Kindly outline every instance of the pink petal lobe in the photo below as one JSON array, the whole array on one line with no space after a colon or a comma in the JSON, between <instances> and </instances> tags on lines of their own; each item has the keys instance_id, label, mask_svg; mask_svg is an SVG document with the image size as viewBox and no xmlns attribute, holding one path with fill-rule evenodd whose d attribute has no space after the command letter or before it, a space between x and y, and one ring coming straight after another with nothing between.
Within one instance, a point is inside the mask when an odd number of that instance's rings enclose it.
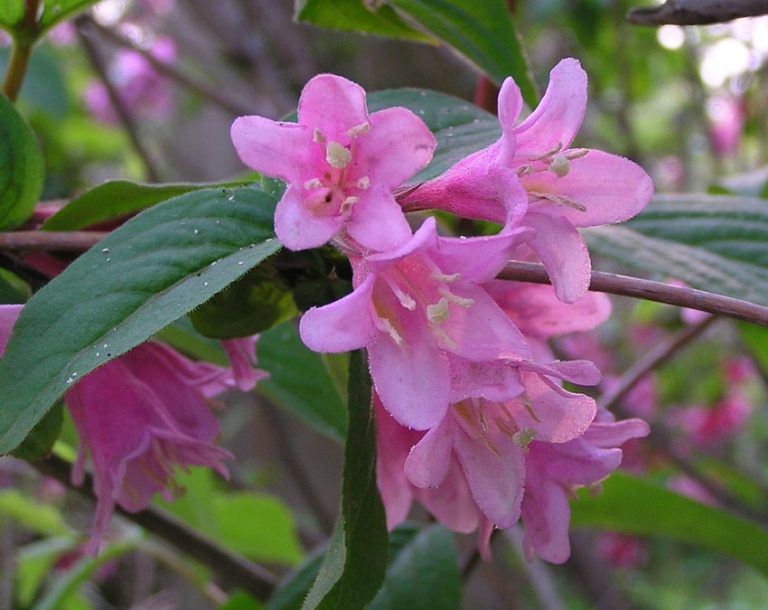
<instances>
[{"instance_id":1,"label":"pink petal lobe","mask_svg":"<svg viewBox=\"0 0 768 610\"><path fill-rule=\"evenodd\" d=\"M4 353L5 347L10 336L12 328L21 312L23 305L0 305L0 357Z\"/></svg>"},{"instance_id":2,"label":"pink petal lobe","mask_svg":"<svg viewBox=\"0 0 768 610\"><path fill-rule=\"evenodd\" d=\"M545 94L537 108L516 129L518 153L528 152L542 154L555 149L559 146L564 150L569 147L580 127L585 114L587 99L587 76L577 59L567 58L560 61L551 71L549 83Z\"/></svg>"},{"instance_id":3,"label":"pink petal lobe","mask_svg":"<svg viewBox=\"0 0 768 610\"><path fill-rule=\"evenodd\" d=\"M567 175L560 177L548 171L522 177L521 181L527 190L565 196L583 206L584 211L567 205L547 204L550 213L568 218L575 227L585 227L622 222L631 218L643 210L653 195L654 187L652 180L642 168L628 159L597 150L590 150L585 156L571 160Z\"/></svg>"},{"instance_id":4,"label":"pink petal lobe","mask_svg":"<svg viewBox=\"0 0 768 610\"><path fill-rule=\"evenodd\" d=\"M288 186L282 198L277 204L274 221L276 234L279 240L288 248L292 250L299 250L318 247L328 242L337 232L342 224L342 219L338 216L332 216L322 217L312 214L307 207L303 198L301 187L292 184Z\"/></svg>"},{"instance_id":5,"label":"pink petal lobe","mask_svg":"<svg viewBox=\"0 0 768 610\"><path fill-rule=\"evenodd\" d=\"M369 345L369 363L375 387L385 408L402 425L418 430L427 430L437 425L444 417L448 408L450 394L449 369L446 357L439 349L430 336L410 334L407 340L398 345L387 334L379 333Z\"/></svg>"},{"instance_id":6,"label":"pink petal lobe","mask_svg":"<svg viewBox=\"0 0 768 610\"><path fill-rule=\"evenodd\" d=\"M390 190L377 186L364 194L354 205L351 219L347 225L348 234L360 243L373 250L384 252L389 252L402 245L410 239L412 235L411 229L400 207L395 200Z\"/></svg>"},{"instance_id":7,"label":"pink petal lobe","mask_svg":"<svg viewBox=\"0 0 768 610\"><path fill-rule=\"evenodd\" d=\"M591 260L584 240L569 220L562 217L551 217L540 214L528 213L524 221L537 231L536 237L530 244L540 258L550 276L557 298L566 303L575 303L584 295L589 286L591 275Z\"/></svg>"},{"instance_id":8,"label":"pink petal lobe","mask_svg":"<svg viewBox=\"0 0 768 610\"><path fill-rule=\"evenodd\" d=\"M352 293L328 305L312 308L304 313L300 321L299 328L301 339L308 348L314 351L337 353L354 350L366 346L373 338L377 331L370 310L371 293L376 279L375 275L370 275Z\"/></svg>"},{"instance_id":9,"label":"pink petal lobe","mask_svg":"<svg viewBox=\"0 0 768 610\"><path fill-rule=\"evenodd\" d=\"M404 471L409 481L415 486L424 489L439 487L446 478L451 462L451 453L453 445L453 438L457 431L451 417L446 417L440 424L429 430L419 442L412 447L405 462Z\"/></svg>"},{"instance_id":10,"label":"pink petal lobe","mask_svg":"<svg viewBox=\"0 0 768 610\"><path fill-rule=\"evenodd\" d=\"M294 123L278 122L258 116L244 116L236 119L231 128L231 138L240 158L245 165L268 176L279 178L287 182L301 182L310 162L308 151L312 136L305 127Z\"/></svg>"},{"instance_id":11,"label":"pink petal lobe","mask_svg":"<svg viewBox=\"0 0 768 610\"><path fill-rule=\"evenodd\" d=\"M369 132L361 136L355 154L361 172L368 171L376 176L376 181L391 191L412 177L430 162L436 146L436 140L427 126L410 110L398 107L393 107L371 114L371 128Z\"/></svg>"},{"instance_id":12,"label":"pink petal lobe","mask_svg":"<svg viewBox=\"0 0 768 610\"><path fill-rule=\"evenodd\" d=\"M539 481L534 477L528 477L525 494L522 504L522 516L525 528L523 545L526 558L530 562L536 554L548 562L559 564L567 560L570 554L568 531L570 520L570 509L565 492L557 483L546 480Z\"/></svg>"},{"instance_id":13,"label":"pink petal lobe","mask_svg":"<svg viewBox=\"0 0 768 610\"><path fill-rule=\"evenodd\" d=\"M299 123L307 126L312 130L318 128L328 139L344 145L349 141L348 130L366 123L370 120L367 112L365 90L354 82L334 74L321 74L313 78L305 85L300 98L298 109Z\"/></svg>"}]
</instances>

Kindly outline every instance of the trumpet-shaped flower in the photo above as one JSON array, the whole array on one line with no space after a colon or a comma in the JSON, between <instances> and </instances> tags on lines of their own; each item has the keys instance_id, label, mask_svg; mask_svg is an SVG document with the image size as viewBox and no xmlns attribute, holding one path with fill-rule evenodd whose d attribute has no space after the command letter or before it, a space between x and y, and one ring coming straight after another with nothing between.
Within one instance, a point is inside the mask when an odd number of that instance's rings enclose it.
<instances>
[{"instance_id":1,"label":"trumpet-shaped flower","mask_svg":"<svg viewBox=\"0 0 768 610\"><path fill-rule=\"evenodd\" d=\"M482 388L469 389L469 385L476 383L471 372L484 363L499 361L518 361L530 358L531 350L514 324L479 285L495 276L519 242L520 232L464 240L437 237L435 219L429 218L408 243L391 252L372 255L355 262L355 290L334 303L307 311L301 319L300 331L304 344L316 351L337 353L367 346L373 381L384 405L397 420L407 426L422 430L432 428L443 419L453 394L482 395ZM496 381L505 387L494 389L494 394L512 398L523 390L513 371L511 375L496 375Z\"/></svg>"},{"instance_id":2,"label":"trumpet-shaped flower","mask_svg":"<svg viewBox=\"0 0 768 610\"><path fill-rule=\"evenodd\" d=\"M595 150L570 147L585 114L587 95L587 76L576 59L564 59L552 70L548 88L538 108L519 125L515 125L523 104L520 90L510 77L503 83L498 103L502 135L497 142L457 163L443 175L412 190L399 201L406 210L434 208L442 209L467 217L530 227L536 231L529 243L549 272L558 297L568 303L577 301L587 291L591 267L589 253L576 228L620 222L629 219L643 209L653 195L653 185L649 176L636 164L624 158Z\"/></svg>"},{"instance_id":3,"label":"trumpet-shaped flower","mask_svg":"<svg viewBox=\"0 0 768 610\"><path fill-rule=\"evenodd\" d=\"M311 79L302 91L298 109L298 123L277 122L258 116L239 117L232 126L231 137L242 161L251 168L286 182L287 188L275 211L275 229L278 237L289 249L298 250L320 246L330 240L343 228L362 250L387 251L402 245L411 237L411 230L394 198L393 191L425 166L431 159L436 143L429 129L415 114L404 108L390 108L368 115L365 92L360 86L339 76L324 74Z\"/></svg>"}]
</instances>

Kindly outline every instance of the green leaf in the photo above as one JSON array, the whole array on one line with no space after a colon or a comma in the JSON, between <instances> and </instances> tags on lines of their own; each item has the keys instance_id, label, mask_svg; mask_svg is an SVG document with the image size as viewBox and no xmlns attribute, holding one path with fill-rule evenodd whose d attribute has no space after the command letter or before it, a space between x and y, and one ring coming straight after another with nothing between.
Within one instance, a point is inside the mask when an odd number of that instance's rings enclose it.
<instances>
[{"instance_id":1,"label":"green leaf","mask_svg":"<svg viewBox=\"0 0 768 610\"><path fill-rule=\"evenodd\" d=\"M391 7L384 4L375 8L371 8L369 3L362 0L297 0L295 6L295 19L300 22L307 22L330 29L362 32L397 38L426 42L435 42L432 38L421 32L410 27Z\"/></svg>"},{"instance_id":2,"label":"green leaf","mask_svg":"<svg viewBox=\"0 0 768 610\"><path fill-rule=\"evenodd\" d=\"M219 607L219 610L261 610L264 606L258 601L248 594L242 591L237 591L232 594L224 604Z\"/></svg>"},{"instance_id":3,"label":"green leaf","mask_svg":"<svg viewBox=\"0 0 768 610\"><path fill-rule=\"evenodd\" d=\"M411 110L422 119L433 133L437 141L437 148L430 164L415 177L410 182L425 181L440 175L457 162L469 155L494 143L501 135L501 128L497 117L457 97L425 90L399 89L371 93L367 99L370 113L392 106L401 106Z\"/></svg>"},{"instance_id":4,"label":"green leaf","mask_svg":"<svg viewBox=\"0 0 768 610\"><path fill-rule=\"evenodd\" d=\"M752 357L764 376L768 376L768 328L744 322L738 322L737 326L741 340L748 349Z\"/></svg>"},{"instance_id":5,"label":"green leaf","mask_svg":"<svg viewBox=\"0 0 768 610\"><path fill-rule=\"evenodd\" d=\"M13 519L27 528L39 534L50 536L66 536L72 533L70 529L66 524L61 513L54 507L27 498L16 490L5 490L0 493L0 515L4 515Z\"/></svg>"},{"instance_id":6,"label":"green leaf","mask_svg":"<svg viewBox=\"0 0 768 610\"><path fill-rule=\"evenodd\" d=\"M347 411L319 354L311 351L302 344L295 323L288 322L262 333L257 346L258 366L269 372L270 377L258 383L256 390L280 406L289 410L318 431L340 442L346 437L347 425Z\"/></svg>"},{"instance_id":7,"label":"green leaf","mask_svg":"<svg viewBox=\"0 0 768 610\"><path fill-rule=\"evenodd\" d=\"M42 191L43 181L43 159L33 132L6 97L0 94L0 230L12 229L24 222L30 215Z\"/></svg>"},{"instance_id":8,"label":"green leaf","mask_svg":"<svg viewBox=\"0 0 768 610\"><path fill-rule=\"evenodd\" d=\"M39 20L41 30L46 31L58 23L70 18L80 12L97 3L100 0L46 0L43 4L43 10Z\"/></svg>"},{"instance_id":9,"label":"green leaf","mask_svg":"<svg viewBox=\"0 0 768 610\"><path fill-rule=\"evenodd\" d=\"M57 401L53 408L48 411L43 418L39 420L30 433L12 453L13 456L24 460L33 461L42 459L50 452L61 431L63 422L63 405L61 401Z\"/></svg>"},{"instance_id":10,"label":"green leaf","mask_svg":"<svg viewBox=\"0 0 768 610\"><path fill-rule=\"evenodd\" d=\"M455 547L451 533L440 525L435 524L420 531L401 548L388 568L384 585L367 610L398 610L405 607L411 610L459 610L461 606L462 586Z\"/></svg>"},{"instance_id":11,"label":"green leaf","mask_svg":"<svg viewBox=\"0 0 768 610\"><path fill-rule=\"evenodd\" d=\"M4 2L0 2L0 27L11 33L23 19L25 12L25 5L24 0L5 0Z\"/></svg>"},{"instance_id":12,"label":"green leaf","mask_svg":"<svg viewBox=\"0 0 768 610\"><path fill-rule=\"evenodd\" d=\"M44 223L40 229L55 231L69 231L81 229L102 222L125 217L172 198L188 193L214 188L242 186L243 182L236 182L224 184L165 184L159 185L139 184L126 181L110 181L89 190L72 201Z\"/></svg>"},{"instance_id":13,"label":"green leaf","mask_svg":"<svg viewBox=\"0 0 768 610\"><path fill-rule=\"evenodd\" d=\"M19 97L19 101L23 108L33 111L41 111L46 112L57 119L65 119L69 106L65 78L58 55L50 46L42 44L35 48L26 71ZM0 73L5 73L10 57L10 48L0 49Z\"/></svg>"},{"instance_id":14,"label":"green leaf","mask_svg":"<svg viewBox=\"0 0 768 610\"><path fill-rule=\"evenodd\" d=\"M265 331L296 316L298 312L289 289L272 265L266 263L253 269L201 306L190 313L190 318L196 330L203 336L220 339L228 339L251 336Z\"/></svg>"},{"instance_id":15,"label":"green leaf","mask_svg":"<svg viewBox=\"0 0 768 610\"><path fill-rule=\"evenodd\" d=\"M295 525L289 510L280 500L265 494L241 493L217 494L214 503L214 517L218 523L219 539L225 546L256 561L294 565L303 560L303 554L297 538Z\"/></svg>"},{"instance_id":16,"label":"green leaf","mask_svg":"<svg viewBox=\"0 0 768 610\"><path fill-rule=\"evenodd\" d=\"M768 250L765 246L768 241L768 211L765 200L752 198L697 195L693 196L657 196L647 210L621 226L593 227L584 231L591 250L612 257L629 266L684 281L692 287L761 304L768 305Z\"/></svg>"},{"instance_id":17,"label":"green leaf","mask_svg":"<svg viewBox=\"0 0 768 610\"><path fill-rule=\"evenodd\" d=\"M63 554L74 550L80 543L78 539L67 537L48 538L28 544L21 548L18 554L18 567L16 575L16 600L23 607L31 607L31 603L46 579L53 569L55 564Z\"/></svg>"},{"instance_id":18,"label":"green leaf","mask_svg":"<svg viewBox=\"0 0 768 610\"><path fill-rule=\"evenodd\" d=\"M499 85L510 75L520 88L525 102L533 109L538 103L538 95L529 70L515 22L504 0L388 0L389 3L410 15L434 35L447 43L473 63Z\"/></svg>"},{"instance_id":19,"label":"green leaf","mask_svg":"<svg viewBox=\"0 0 768 610\"><path fill-rule=\"evenodd\" d=\"M701 504L689 498L618 471L603 483L603 491L598 497L592 497L583 489L579 494L579 501L571 503L573 527L593 526L635 535L668 537L697 546L724 553L754 568L768 577L768 530L752 522L729 513L724 510Z\"/></svg>"},{"instance_id":20,"label":"green leaf","mask_svg":"<svg viewBox=\"0 0 768 610\"><path fill-rule=\"evenodd\" d=\"M16 448L62 393L78 379L99 366L135 347L175 320L191 311L279 249L280 243L273 237L272 216L277 197L274 193L245 188L208 190L187 194L151 208L112 233L96 247L81 256L26 304L17 322L0 365L0 386L4 391L4 407L0 413L0 454Z\"/></svg>"},{"instance_id":21,"label":"green leaf","mask_svg":"<svg viewBox=\"0 0 768 610\"><path fill-rule=\"evenodd\" d=\"M384 510L376 482L376 436L370 377L364 350L353 351L350 359L349 404L349 428L345 450L342 490L342 506L341 515L318 576L304 603L304 610L363 608L373 599L383 583L387 562L388 539Z\"/></svg>"}]
</instances>

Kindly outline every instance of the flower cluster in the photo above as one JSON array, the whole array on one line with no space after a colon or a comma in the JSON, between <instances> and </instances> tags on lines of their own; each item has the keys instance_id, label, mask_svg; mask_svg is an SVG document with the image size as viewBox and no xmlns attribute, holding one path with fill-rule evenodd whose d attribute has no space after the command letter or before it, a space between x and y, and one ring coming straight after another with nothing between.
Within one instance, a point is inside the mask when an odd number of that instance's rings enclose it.
<instances>
[{"instance_id":1,"label":"flower cluster","mask_svg":"<svg viewBox=\"0 0 768 610\"><path fill-rule=\"evenodd\" d=\"M403 107L368 114L364 90L339 76L321 75L308 82L300 98L297 123L277 122L255 116L238 118L231 129L233 142L245 165L288 183L275 215L276 234L288 248L298 250L331 242L350 257L354 292L331 304L308 310L300 321L300 334L307 347L324 353L368 349L378 427L378 481L391 527L404 519L415 498L452 531L480 531L480 549L487 554L491 530L525 522L525 552L558 563L568 558L568 496L576 486L594 486L620 464L622 442L648 433L640 419L617 423L588 396L567 391L562 384L597 385L601 374L590 361L556 361L546 343L554 335L594 328L610 314L606 297L587 292L591 260L577 228L623 221L643 209L654 190L647 174L631 161L599 151L570 147L586 109L586 75L576 60L565 59L552 71L550 84L540 106L516 127L523 100L512 78L506 80L499 95L500 140L456 164L433 181L395 191L429 163L437 143L422 120ZM436 209L503 224L498 235L464 238L440 237L435 219L429 218L413 233L403 212ZM555 287L535 287L494 279L509 259L535 256L546 266Z\"/></svg>"}]
</instances>

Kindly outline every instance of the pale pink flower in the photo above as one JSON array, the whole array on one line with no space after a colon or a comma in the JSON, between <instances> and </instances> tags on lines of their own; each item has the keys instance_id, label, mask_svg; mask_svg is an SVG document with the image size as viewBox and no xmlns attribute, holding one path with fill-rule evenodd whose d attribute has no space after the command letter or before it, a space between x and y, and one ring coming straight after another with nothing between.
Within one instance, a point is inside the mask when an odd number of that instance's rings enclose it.
<instances>
[{"instance_id":1,"label":"pale pink flower","mask_svg":"<svg viewBox=\"0 0 768 610\"><path fill-rule=\"evenodd\" d=\"M504 264L519 239L519 233L464 239L437 237L435 218L428 218L408 243L395 250L353 260L355 290L334 303L307 311L299 322L302 340L311 349L322 352L343 352L367 346L372 379L384 405L397 420L407 426L422 430L436 426L443 418L450 402L468 396L513 398L523 391L515 365L530 359L532 352L521 333L479 284L494 277ZM482 371L486 363L498 363L492 378ZM486 395L485 388L492 383L496 385Z\"/></svg>"},{"instance_id":2,"label":"pale pink flower","mask_svg":"<svg viewBox=\"0 0 768 610\"><path fill-rule=\"evenodd\" d=\"M467 217L530 227L537 231L529 243L549 272L558 297L565 302L575 302L587 291L591 266L589 254L577 228L620 222L632 217L645 207L653 193L653 182L640 167L627 159L600 151L570 147L584 117L587 97L587 76L576 59L563 59L551 72L549 86L538 108L519 125L514 125L524 104L519 89L510 77L502 85L498 103L502 135L496 143L462 160L441 176L413 190L399 200L406 210L436 208L445 210Z\"/></svg>"},{"instance_id":3,"label":"pale pink flower","mask_svg":"<svg viewBox=\"0 0 768 610\"><path fill-rule=\"evenodd\" d=\"M142 510L149 505L155 493L160 492L168 500L173 498L175 489L173 479L176 467L209 466L225 477L229 475L222 461L234 459L230 453L215 445L220 428L210 409L207 393L222 390L231 384L229 371L209 364L192 362L166 347L150 341L97 369L83 378L64 396L79 434L80 446L72 477L75 484L82 484L87 456L91 457L94 467L94 489L98 499L93 532L89 548L92 553L96 552L116 504L131 512Z\"/></svg>"},{"instance_id":4,"label":"pale pink flower","mask_svg":"<svg viewBox=\"0 0 768 610\"><path fill-rule=\"evenodd\" d=\"M260 381L269 378L269 373L257 368L256 347L259 335L250 337L230 339L221 341L224 350L230 362L234 382L238 389L245 392L252 390Z\"/></svg>"},{"instance_id":5,"label":"pale pink flower","mask_svg":"<svg viewBox=\"0 0 768 610\"><path fill-rule=\"evenodd\" d=\"M275 229L278 237L288 249L298 250L320 246L333 238L343 229L362 249L385 251L398 247L410 239L411 230L393 195L394 190L424 167L431 159L436 143L429 129L415 114L404 108L390 108L368 115L365 91L358 85L339 76L324 74L312 78L302 90L298 108L298 123L278 122L259 116L239 117L232 126L231 135L233 143L244 164L258 171L286 182L287 188L275 211Z\"/></svg>"}]
</instances>

